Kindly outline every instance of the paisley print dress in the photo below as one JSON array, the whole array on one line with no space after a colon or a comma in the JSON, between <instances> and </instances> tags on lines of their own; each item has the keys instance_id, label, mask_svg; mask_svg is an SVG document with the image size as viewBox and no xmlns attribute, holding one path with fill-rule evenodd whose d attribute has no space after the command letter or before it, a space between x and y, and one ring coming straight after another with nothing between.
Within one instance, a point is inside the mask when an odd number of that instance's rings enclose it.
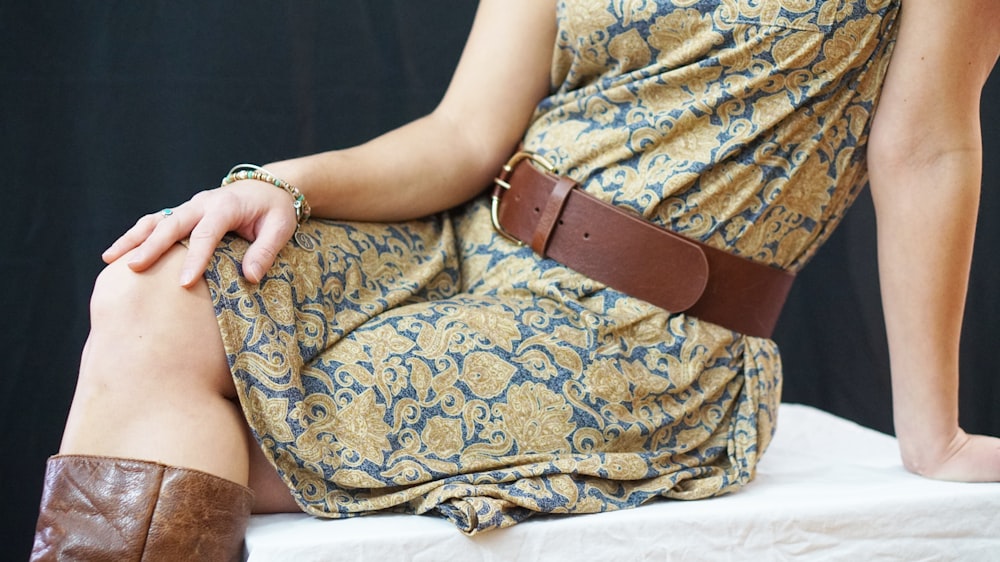
<instances>
[{"instance_id":1,"label":"paisley print dress","mask_svg":"<svg viewBox=\"0 0 1000 562\"><path fill-rule=\"evenodd\" d=\"M510 243L492 231L487 198L440 215L396 225L309 220L258 287L244 282L239 267L247 242L226 238L206 275L243 410L260 445L306 512L323 517L348 517L388 510L443 515L468 534L504 527L537 513L586 513L634 507L656 498L697 499L732 492L750 481L774 431L782 383L776 344L641 302ZM865 182L864 151L867 132L894 39L899 0L566 0L558 3L551 94L539 104L523 145L544 155L596 197L639 213L658 225L750 259L796 272L825 240Z\"/></svg>"}]
</instances>

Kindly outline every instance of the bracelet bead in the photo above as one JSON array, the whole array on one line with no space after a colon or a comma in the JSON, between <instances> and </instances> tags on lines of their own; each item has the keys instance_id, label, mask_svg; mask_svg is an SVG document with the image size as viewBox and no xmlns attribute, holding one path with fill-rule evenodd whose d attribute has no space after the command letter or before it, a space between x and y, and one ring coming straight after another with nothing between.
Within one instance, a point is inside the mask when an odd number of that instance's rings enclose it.
<instances>
[{"instance_id":1,"label":"bracelet bead","mask_svg":"<svg viewBox=\"0 0 1000 562\"><path fill-rule=\"evenodd\" d=\"M296 216L296 221L298 226L308 219L311 213L311 208L304 196L296 187L278 178L262 167L251 164L238 164L231 169L221 181L221 187L237 181L251 179L270 183L277 187L282 189L291 195L293 199L293 206Z\"/></svg>"}]
</instances>

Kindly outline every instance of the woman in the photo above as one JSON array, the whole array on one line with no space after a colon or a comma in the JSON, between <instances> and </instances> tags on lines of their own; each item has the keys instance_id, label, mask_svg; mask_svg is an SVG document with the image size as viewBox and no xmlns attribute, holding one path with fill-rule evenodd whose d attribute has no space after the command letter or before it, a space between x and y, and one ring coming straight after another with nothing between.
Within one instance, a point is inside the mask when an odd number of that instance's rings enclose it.
<instances>
[{"instance_id":1,"label":"woman","mask_svg":"<svg viewBox=\"0 0 1000 562\"><path fill-rule=\"evenodd\" d=\"M338 518L389 509L440 513L470 533L511 525L535 512L582 513L636 506L655 496L692 499L727 493L749 481L773 431L781 381L778 351L767 335L790 279L826 238L869 175L878 214L881 279L892 360L896 430L906 468L929 477L971 481L1000 480L1000 440L964 434L957 424L957 353L979 180L978 96L1000 50L997 3L981 0L946 6L934 0L816 2L484 0L449 90L434 113L359 147L233 171L219 188L142 219L109 249L92 299L92 328L60 454L50 459L35 545L35 559L173 555L181 551L213 560L236 557L249 512L299 511ZM533 155L500 173L495 201L481 194L519 144ZM537 207L528 203L539 184L546 190ZM651 254L644 238L667 249ZM537 172L551 162L560 174Z\"/></svg>"}]
</instances>

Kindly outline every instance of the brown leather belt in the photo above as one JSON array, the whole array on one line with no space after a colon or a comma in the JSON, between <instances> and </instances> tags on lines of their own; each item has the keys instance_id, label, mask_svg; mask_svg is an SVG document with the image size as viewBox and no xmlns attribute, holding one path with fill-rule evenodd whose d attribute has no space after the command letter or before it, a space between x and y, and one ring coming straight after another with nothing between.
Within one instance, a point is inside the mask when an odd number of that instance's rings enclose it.
<instances>
[{"instance_id":1,"label":"brown leather belt","mask_svg":"<svg viewBox=\"0 0 1000 562\"><path fill-rule=\"evenodd\" d=\"M578 184L569 178L555 174L549 164L533 153L519 152L505 165L495 183L493 198L493 223L498 232L516 243L529 245L538 255L552 259L603 284L672 312L682 312L750 336L770 337L794 278L791 273L729 254L654 225L635 214L599 200L577 188ZM550 171L543 171L531 162L547 167Z\"/></svg>"}]
</instances>

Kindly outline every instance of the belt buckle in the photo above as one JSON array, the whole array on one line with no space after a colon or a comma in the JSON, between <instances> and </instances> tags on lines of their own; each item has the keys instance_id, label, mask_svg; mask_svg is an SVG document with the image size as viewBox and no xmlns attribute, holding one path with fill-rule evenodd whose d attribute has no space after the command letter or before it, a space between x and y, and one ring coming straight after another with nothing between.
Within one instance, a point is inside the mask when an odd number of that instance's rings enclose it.
<instances>
[{"instance_id":1,"label":"belt buckle","mask_svg":"<svg viewBox=\"0 0 1000 562\"><path fill-rule=\"evenodd\" d=\"M542 156L532 151L519 151L512 156L502 168L500 175L494 178L495 187L492 198L491 213L493 229L503 237L519 246L525 246L524 242L510 235L501 225L499 219L499 206L502 192L511 188L510 184L506 181L511 175L516 166L525 160L540 166L550 173L556 173L556 167L548 160Z\"/></svg>"}]
</instances>

